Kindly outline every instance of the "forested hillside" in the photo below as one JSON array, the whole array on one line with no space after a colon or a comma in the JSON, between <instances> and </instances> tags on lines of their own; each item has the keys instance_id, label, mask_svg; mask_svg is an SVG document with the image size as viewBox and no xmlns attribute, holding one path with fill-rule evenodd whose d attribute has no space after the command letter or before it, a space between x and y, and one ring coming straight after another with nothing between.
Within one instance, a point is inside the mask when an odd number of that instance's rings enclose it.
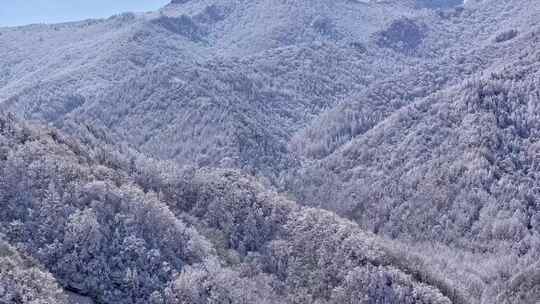
<instances>
[{"instance_id":1,"label":"forested hillside","mask_svg":"<svg viewBox=\"0 0 540 304\"><path fill-rule=\"evenodd\" d=\"M275 180L280 173L295 163L288 150L288 143L292 136L322 112L335 106L345 99L360 94L368 85L393 73L396 65L412 65L419 61L402 54L409 51L430 52L419 41L402 52L388 52L386 44L399 44L408 37L393 37L391 32L386 42L374 41L373 36L391 26L393 21L415 17L428 20L440 18L433 13L421 12L399 2L388 4L369 4L351 1L290 2L279 4L274 1L230 1L185 1L170 4L159 13L138 16L126 14L105 20L47 26L36 26L5 30L0 37L6 49L0 61L5 67L4 85L0 90L1 108L28 118L61 126L68 119L108 129L121 140L137 145L146 153L187 164L241 168L251 173ZM418 36L426 39L430 34L416 21L410 21ZM55 44L69 47L54 48Z\"/></svg>"},{"instance_id":2,"label":"forested hillside","mask_svg":"<svg viewBox=\"0 0 540 304\"><path fill-rule=\"evenodd\" d=\"M255 181L234 171L182 170L173 165L152 160L143 156L113 149L104 144L86 144L50 129L42 129L18 123L10 116L1 116L0 131L3 150L0 165L0 201L5 204L0 214L1 230L7 240L38 261L52 273L66 289L101 301L113 303L227 303L342 303L358 297L371 301L450 303L450 299L464 301L462 296L443 278L418 264L401 261L400 252L387 246L385 241L328 212L298 206L275 193L266 191ZM39 295L46 304L54 293ZM103 140L87 134L95 143ZM33 282L25 280L18 284Z\"/></svg>"},{"instance_id":3,"label":"forested hillside","mask_svg":"<svg viewBox=\"0 0 540 304\"><path fill-rule=\"evenodd\" d=\"M540 151L540 7L536 0L402 1L337 0L289 1L261 0L175 0L158 11L141 14L125 13L111 18L52 25L34 25L0 29L0 303L70 303L76 298L97 303L205 304L246 303L334 304L343 303L540 303L540 203L538 166Z\"/></svg>"},{"instance_id":4,"label":"forested hillside","mask_svg":"<svg viewBox=\"0 0 540 304\"><path fill-rule=\"evenodd\" d=\"M294 173L292 185L303 184L303 189L291 185L291 189L302 189L297 198L314 199L327 196L335 198L326 207L368 218L360 221L375 230L385 230L394 237L401 233L448 241L457 237L461 240L464 233L475 237L487 228L473 227L478 220L490 222L498 216L492 212L503 212L502 203L517 204L510 208L512 213L524 210L523 231L533 233L538 212L533 192L535 188L535 151L537 127L538 81L538 39L534 31L515 43L522 46L513 57L507 56L508 63L492 69L488 75L477 75L459 85L438 91L393 113L385 121L366 131L353 135L352 139L328 156ZM402 221L411 210L411 220L418 221L417 212L435 212L421 219L422 225L411 223L384 228L386 221ZM435 209L425 201L438 201L439 208ZM382 222L374 221L372 212L379 213ZM442 213L440 208L459 209ZM486 205L493 205L489 214L482 214L488 210ZM414 204L400 207L406 201ZM336 197L342 197L342 201L336 203ZM323 205L331 200L319 200ZM497 239L489 235L486 240ZM434 229L438 225L440 231Z\"/></svg>"}]
</instances>

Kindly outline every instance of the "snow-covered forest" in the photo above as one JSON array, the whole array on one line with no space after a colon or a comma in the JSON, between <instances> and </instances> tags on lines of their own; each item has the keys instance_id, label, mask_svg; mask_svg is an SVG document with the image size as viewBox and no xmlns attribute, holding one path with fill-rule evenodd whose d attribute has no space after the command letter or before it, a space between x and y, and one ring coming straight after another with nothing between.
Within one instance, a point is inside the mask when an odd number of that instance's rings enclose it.
<instances>
[{"instance_id":1,"label":"snow-covered forest","mask_svg":"<svg viewBox=\"0 0 540 304\"><path fill-rule=\"evenodd\" d=\"M540 4L535 0L434 0L335 0L287 1L265 0L175 0L158 11L141 14L127 13L104 19L58 24L0 28L0 303L209 304L287 303L296 304L431 303L435 304L540 303Z\"/></svg>"}]
</instances>

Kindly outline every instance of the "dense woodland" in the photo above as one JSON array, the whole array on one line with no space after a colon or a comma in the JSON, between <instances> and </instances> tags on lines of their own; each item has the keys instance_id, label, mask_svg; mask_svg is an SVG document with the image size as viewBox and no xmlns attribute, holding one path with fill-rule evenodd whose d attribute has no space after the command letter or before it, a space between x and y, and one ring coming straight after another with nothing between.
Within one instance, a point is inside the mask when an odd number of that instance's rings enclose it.
<instances>
[{"instance_id":1,"label":"dense woodland","mask_svg":"<svg viewBox=\"0 0 540 304\"><path fill-rule=\"evenodd\" d=\"M429 303L540 303L540 109L540 6L533 0L406 1L326 0L304 1L176 0L155 13L117 15L108 19L0 29L0 303L69 304L76 298L95 303L207 304L244 303L336 304Z\"/></svg>"},{"instance_id":2,"label":"dense woodland","mask_svg":"<svg viewBox=\"0 0 540 304\"><path fill-rule=\"evenodd\" d=\"M2 152L0 190L3 207L0 217L5 238L25 254L33 257L47 268L66 289L106 302L119 303L252 303L341 303L348 299L354 303L360 295L367 301L450 303L449 297L459 299L459 295L440 278L430 282L428 278L437 274L395 263L397 252L387 246L383 240L328 212L299 206L275 193L265 191L256 181L233 171L212 171L175 168L174 164L155 161L128 151L124 153L109 147L91 133L86 136L95 143L83 144L52 129L40 129L14 122L10 115L0 119L2 147L12 147ZM29 289L38 300L48 301L49 293L43 295L24 284L21 289Z\"/></svg>"}]
</instances>

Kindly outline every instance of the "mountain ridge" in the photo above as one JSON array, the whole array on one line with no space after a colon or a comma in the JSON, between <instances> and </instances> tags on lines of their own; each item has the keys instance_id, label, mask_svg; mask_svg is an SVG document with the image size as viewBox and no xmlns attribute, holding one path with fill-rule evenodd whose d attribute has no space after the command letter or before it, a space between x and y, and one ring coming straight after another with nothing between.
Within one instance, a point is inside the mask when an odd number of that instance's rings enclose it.
<instances>
[{"instance_id":1,"label":"mountain ridge","mask_svg":"<svg viewBox=\"0 0 540 304\"><path fill-rule=\"evenodd\" d=\"M225 303L536 303L540 298L537 279L540 242L537 173L538 132L540 8L534 0L444 2L440 1L303 1L179 0L153 13L120 15L101 20L0 29L0 109L14 114L0 114L0 204L0 232L17 251L35 259L62 287L104 303Z\"/></svg>"}]
</instances>

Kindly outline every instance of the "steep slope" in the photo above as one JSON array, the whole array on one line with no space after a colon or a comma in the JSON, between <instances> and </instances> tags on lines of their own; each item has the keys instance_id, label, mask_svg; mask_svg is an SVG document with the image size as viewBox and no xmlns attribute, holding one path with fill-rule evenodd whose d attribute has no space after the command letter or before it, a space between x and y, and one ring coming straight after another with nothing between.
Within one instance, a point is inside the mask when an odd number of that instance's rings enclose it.
<instances>
[{"instance_id":1,"label":"steep slope","mask_svg":"<svg viewBox=\"0 0 540 304\"><path fill-rule=\"evenodd\" d=\"M309 178L295 182L306 186L302 195L310 202L318 198L324 206L351 215L366 227L396 237L411 237L455 243L475 249L480 241L503 241L514 247L519 241L537 237L535 220L538 215L535 196L534 159L536 141L536 105L538 101L538 38L530 33L518 43L524 47L514 55L515 60L488 76L477 78L434 94L399 111L300 174ZM475 242L462 244L463 237ZM534 250L527 245L519 250ZM319 183L318 179L324 180L324 187ZM294 185L290 189L300 189Z\"/></svg>"},{"instance_id":2,"label":"steep slope","mask_svg":"<svg viewBox=\"0 0 540 304\"><path fill-rule=\"evenodd\" d=\"M138 16L127 14L105 19L55 25L38 25L16 28L5 28L0 30L1 50L2 56L0 63L3 68L3 76L0 81L0 101L2 107L30 118L53 121L81 106L104 91L112 90L117 83L140 71L158 64L167 63L169 59L183 60L184 57L193 58L188 50L190 41L182 36L169 36L167 32L159 27L152 26L146 20L150 16Z\"/></svg>"},{"instance_id":3,"label":"steep slope","mask_svg":"<svg viewBox=\"0 0 540 304\"><path fill-rule=\"evenodd\" d=\"M1 115L0 120L0 139L2 149L0 157L0 201L3 205L0 214L1 232L22 251L40 261L66 289L105 303L210 303L214 301L221 303L339 303L357 298L369 301L437 303L467 303L464 290L453 289L452 284L418 263L419 256L414 260L400 259L401 252L395 250L382 239L362 231L354 224L327 212L300 207L263 188L251 179L233 171L179 171L174 165L157 162L132 152L116 150L91 133L87 133L84 144L53 129L43 129L16 122L13 117Z\"/></svg>"},{"instance_id":4,"label":"steep slope","mask_svg":"<svg viewBox=\"0 0 540 304\"><path fill-rule=\"evenodd\" d=\"M328 155L355 137L369 130L400 108L409 104L416 99L426 97L442 89L460 84L463 80L476 75L488 74L513 61L517 61L520 54L516 49L530 48L531 43L535 43L535 33L540 15L540 9L532 2L512 2L488 1L480 3L467 3L467 10L459 9L440 12L436 22L423 21L430 26L430 35L425 36L424 44L431 46L429 50L424 50L426 58L407 61L394 67L390 75L379 77L356 95L350 96L334 107L324 112L295 134L289 143L291 152L298 158L306 160L319 159ZM408 23L402 24L399 20L389 27L391 33L393 28L407 27ZM390 34L383 31L380 35L387 38Z\"/></svg>"},{"instance_id":5,"label":"steep slope","mask_svg":"<svg viewBox=\"0 0 540 304\"><path fill-rule=\"evenodd\" d=\"M118 16L108 19L58 25L0 29L0 108L14 112L16 116L51 124L70 134L23 124L10 116L0 115L0 230L18 250L40 261L65 288L106 303L238 303L536 303L540 299L538 275L540 210L537 184L540 8L534 0L467 1L463 7L440 1L285 1L204 0L200 1L174 1L157 13ZM306 206L325 208L355 221L349 222L329 212L301 207L262 186L244 173L254 175ZM243 171L206 169L200 167L234 168ZM155 161L148 156L173 162ZM422 9L435 6L443 10Z\"/></svg>"},{"instance_id":6,"label":"steep slope","mask_svg":"<svg viewBox=\"0 0 540 304\"><path fill-rule=\"evenodd\" d=\"M138 146L147 153L188 164L241 168L274 180L287 167L295 166L296 160L288 151L288 143L294 132L304 127L316 116L348 97L358 95L371 83L392 73L396 65L410 66L419 61L410 58L411 53L388 51L386 46L373 42L371 36L387 27L396 19L418 17L425 21L439 18L433 13L426 13L398 3L368 3L349 1L285 2L280 4L273 1L192 1L170 4L159 13L136 16L127 14L104 20L49 26L35 26L4 30L0 37L5 45L3 65L7 67L0 91L0 107L26 118L54 124L60 127L66 119L112 129L117 138ZM432 52L431 48L419 42L412 47L417 55ZM43 36L48 38L38 48L34 42ZM390 37L388 43L400 43L400 37ZM163 145L164 140L172 137L175 142ZM433 34L420 32L421 38Z\"/></svg>"},{"instance_id":7,"label":"steep slope","mask_svg":"<svg viewBox=\"0 0 540 304\"><path fill-rule=\"evenodd\" d=\"M450 245L448 253L442 254L446 249L435 249L432 254L446 256L435 265L458 265L462 263L446 257L456 254L473 256L472 260L489 261L491 255L510 259L496 262L501 265L513 265L505 270L488 263L473 271L458 272L469 287L479 283L486 287L479 297L482 303L536 303L540 297L537 280L539 246L537 180L536 176L538 103L540 98L538 91L539 72L538 27L534 28L519 37L488 47L484 53L496 57L485 76L480 75L416 101L384 119L373 122L371 126L341 141L337 148L315 160L304 161L302 168L291 173L287 190L301 202L332 210L353 219L366 229L398 239L411 240L413 249L426 253L425 247L440 242Z\"/></svg>"},{"instance_id":8,"label":"steep slope","mask_svg":"<svg viewBox=\"0 0 540 304\"><path fill-rule=\"evenodd\" d=\"M86 123L111 129L122 139L134 143L146 152L162 158L174 159L181 163L217 166L223 165L246 169L271 177L291 166L295 160L288 155L287 142L293 133L341 98L361 89L369 80L366 72L359 72L369 63L367 58L355 50L342 50L333 45L325 45L317 47L290 48L267 52L248 58L228 61L216 60L191 66L180 63L142 73L121 86L119 90L95 100L92 105L73 112L66 117L76 119L83 117Z\"/></svg>"},{"instance_id":9,"label":"steep slope","mask_svg":"<svg viewBox=\"0 0 540 304\"><path fill-rule=\"evenodd\" d=\"M2 29L0 59L5 72L0 83L0 107L23 117L61 126L66 119L111 129L118 140L124 140L157 157L176 160L180 163L240 168L276 181L285 168L298 167L299 160L326 157L346 142L369 129L415 99L424 97L449 85L457 85L462 76L487 71L513 53L511 39L528 33L528 29L537 22L538 10L533 2L468 2L465 8L437 11L415 9L419 3L392 1L338 1L290 2L229 0L225 1L174 1L159 12L142 15L125 14L108 19L56 25Z\"/></svg>"}]
</instances>

